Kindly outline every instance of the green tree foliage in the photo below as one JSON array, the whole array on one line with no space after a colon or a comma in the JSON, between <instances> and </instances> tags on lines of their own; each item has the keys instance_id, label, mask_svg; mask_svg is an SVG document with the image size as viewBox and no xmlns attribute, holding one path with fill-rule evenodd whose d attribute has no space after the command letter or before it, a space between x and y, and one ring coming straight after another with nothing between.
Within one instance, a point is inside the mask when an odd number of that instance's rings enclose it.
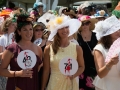
<instances>
[{"instance_id":1,"label":"green tree foliage","mask_svg":"<svg viewBox=\"0 0 120 90\"><path fill-rule=\"evenodd\" d=\"M6 4L7 0L0 0L0 7L6 6Z\"/></svg>"},{"instance_id":2,"label":"green tree foliage","mask_svg":"<svg viewBox=\"0 0 120 90\"><path fill-rule=\"evenodd\" d=\"M112 10L114 10L114 9L117 5L120 0L111 0L112 2Z\"/></svg>"}]
</instances>

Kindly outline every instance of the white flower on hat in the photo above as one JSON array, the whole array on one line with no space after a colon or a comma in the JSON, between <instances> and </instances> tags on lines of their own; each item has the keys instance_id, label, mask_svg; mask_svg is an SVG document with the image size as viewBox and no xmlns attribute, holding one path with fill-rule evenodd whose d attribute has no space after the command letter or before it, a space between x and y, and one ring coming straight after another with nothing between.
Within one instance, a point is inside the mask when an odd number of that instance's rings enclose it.
<instances>
[{"instance_id":1,"label":"white flower on hat","mask_svg":"<svg viewBox=\"0 0 120 90\"><path fill-rule=\"evenodd\" d=\"M52 40L56 34L58 29L60 29L64 27L69 26L69 32L70 30L69 36L75 33L76 31L77 33L77 31L81 25L81 22L80 21L76 19L72 19L68 16L64 15L60 16L59 16L49 22L49 30L51 31L51 35L50 33L48 40Z\"/></svg>"},{"instance_id":2,"label":"white flower on hat","mask_svg":"<svg viewBox=\"0 0 120 90\"><path fill-rule=\"evenodd\" d=\"M99 21L96 25L95 23L95 27L94 32L96 32L96 36L99 41L103 36L105 36L109 35L119 30L120 28L120 21L114 16L112 16L103 21Z\"/></svg>"}]
</instances>

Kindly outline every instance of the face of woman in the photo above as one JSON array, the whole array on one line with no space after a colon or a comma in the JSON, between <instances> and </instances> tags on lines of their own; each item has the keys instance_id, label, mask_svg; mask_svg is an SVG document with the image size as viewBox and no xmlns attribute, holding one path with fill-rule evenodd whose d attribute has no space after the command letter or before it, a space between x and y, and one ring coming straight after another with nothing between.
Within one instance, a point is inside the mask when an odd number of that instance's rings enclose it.
<instances>
[{"instance_id":1,"label":"face of woman","mask_svg":"<svg viewBox=\"0 0 120 90\"><path fill-rule=\"evenodd\" d=\"M119 38L120 36L120 28L119 30L115 32L112 34L111 33L111 37L113 41Z\"/></svg>"},{"instance_id":2,"label":"face of woman","mask_svg":"<svg viewBox=\"0 0 120 90\"><path fill-rule=\"evenodd\" d=\"M17 25L18 24L14 22L10 24L8 28L8 33L10 33L15 32Z\"/></svg>"},{"instance_id":3,"label":"face of woman","mask_svg":"<svg viewBox=\"0 0 120 90\"><path fill-rule=\"evenodd\" d=\"M81 30L89 30L90 25L90 21L86 21L82 22L81 28L83 29Z\"/></svg>"},{"instance_id":4,"label":"face of woman","mask_svg":"<svg viewBox=\"0 0 120 90\"><path fill-rule=\"evenodd\" d=\"M38 9L39 12L43 12L43 6L39 6Z\"/></svg>"},{"instance_id":5,"label":"face of woman","mask_svg":"<svg viewBox=\"0 0 120 90\"><path fill-rule=\"evenodd\" d=\"M61 38L65 38L68 37L69 33L69 26L65 26L67 27L64 27L58 30L58 33Z\"/></svg>"},{"instance_id":6,"label":"face of woman","mask_svg":"<svg viewBox=\"0 0 120 90\"><path fill-rule=\"evenodd\" d=\"M28 41L32 41L31 40L33 36L33 28L31 24L27 25L26 25L21 28L21 31L18 31L18 34L21 36L22 40Z\"/></svg>"},{"instance_id":7,"label":"face of woman","mask_svg":"<svg viewBox=\"0 0 120 90\"><path fill-rule=\"evenodd\" d=\"M44 28L43 30L41 26L36 26L34 29L34 33L35 39L41 38L43 36L43 32Z\"/></svg>"}]
</instances>

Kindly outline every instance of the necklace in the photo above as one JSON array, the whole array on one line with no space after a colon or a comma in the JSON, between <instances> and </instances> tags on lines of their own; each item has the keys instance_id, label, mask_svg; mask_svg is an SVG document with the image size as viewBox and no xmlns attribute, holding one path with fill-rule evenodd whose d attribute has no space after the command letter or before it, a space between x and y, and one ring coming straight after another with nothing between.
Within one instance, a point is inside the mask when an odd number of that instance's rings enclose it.
<instances>
[{"instance_id":1,"label":"necklace","mask_svg":"<svg viewBox=\"0 0 120 90\"><path fill-rule=\"evenodd\" d=\"M60 47L60 51L64 52L64 48Z\"/></svg>"}]
</instances>

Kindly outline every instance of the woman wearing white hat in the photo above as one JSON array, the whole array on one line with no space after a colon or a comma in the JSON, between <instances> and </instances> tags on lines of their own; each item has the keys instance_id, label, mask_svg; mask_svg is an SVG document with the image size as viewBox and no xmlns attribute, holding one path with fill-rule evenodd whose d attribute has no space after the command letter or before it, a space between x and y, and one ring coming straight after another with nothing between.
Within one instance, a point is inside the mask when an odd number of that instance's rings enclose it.
<instances>
[{"instance_id":1,"label":"woman wearing white hat","mask_svg":"<svg viewBox=\"0 0 120 90\"><path fill-rule=\"evenodd\" d=\"M66 16L60 16L62 17L57 17L52 21L50 23L50 27L51 33L48 39L49 40L53 39L53 40L52 44L46 47L44 52L43 69L43 74L42 89L40 90L44 90L45 88L49 73L51 67L51 73L49 82L47 88L47 90L79 90L78 84L75 78L76 77L81 74L84 70L84 63L82 51L81 47L71 42L70 42L68 37L77 31L80 26L81 22L76 19L70 19L70 17ZM66 76L61 73L59 67L60 61L66 57L71 57L77 60L79 68L78 69L76 73L72 76ZM72 84L71 82L72 79Z\"/></svg>"},{"instance_id":2,"label":"woman wearing white hat","mask_svg":"<svg viewBox=\"0 0 120 90\"><path fill-rule=\"evenodd\" d=\"M105 59L109 49L112 44L116 39L120 37L120 21L114 16L112 16L103 21L100 21L96 24L94 32L95 30L97 38L99 41L99 42L94 49L94 55L96 66L97 71L98 75L95 79L93 83L95 85L96 89L97 90L119 90L120 88L120 84L119 86L120 81L119 78L119 74L116 70L116 67L115 66L118 62L118 55L114 56L109 62L105 63Z\"/></svg>"}]
</instances>

